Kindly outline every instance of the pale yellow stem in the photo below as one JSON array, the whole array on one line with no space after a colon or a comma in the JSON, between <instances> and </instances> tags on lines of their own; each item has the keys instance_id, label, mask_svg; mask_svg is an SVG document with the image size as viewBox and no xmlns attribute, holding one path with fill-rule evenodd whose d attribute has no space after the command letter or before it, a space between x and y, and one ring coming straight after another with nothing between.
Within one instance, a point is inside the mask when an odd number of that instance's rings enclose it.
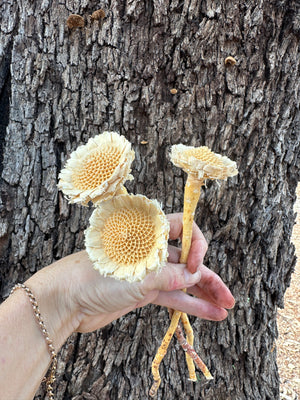
<instances>
[{"instance_id":1,"label":"pale yellow stem","mask_svg":"<svg viewBox=\"0 0 300 400\"><path fill-rule=\"evenodd\" d=\"M150 397L154 397L158 389L161 382L159 371L159 366L167 351L170 342L178 325L180 319L181 313L180 311L174 311L170 325L166 333L158 350L152 363L152 373L154 382L149 392Z\"/></svg>"},{"instance_id":2,"label":"pale yellow stem","mask_svg":"<svg viewBox=\"0 0 300 400\"><path fill-rule=\"evenodd\" d=\"M201 359L195 351L194 348L189 345L183 335L183 333L180 325L179 323L176 329L176 335L180 344L184 351L188 353L195 363L200 369L208 380L213 379L213 378L208 369ZM172 316L172 310L169 309L170 319Z\"/></svg>"},{"instance_id":3,"label":"pale yellow stem","mask_svg":"<svg viewBox=\"0 0 300 400\"><path fill-rule=\"evenodd\" d=\"M182 246L182 250L180 259L180 263L187 264L188 255L190 250L192 237L192 230L195 212L200 196L201 191L201 187L204 183L203 180L199 180L194 178L189 175L185 186L184 199L183 223ZM188 317L186 313L182 313L181 316L182 323L187 336L187 341L193 348L194 338L193 330L190 324ZM195 381L197 380L196 376L195 367L193 360L190 355L186 353L186 360L189 372L189 376L190 380Z\"/></svg>"},{"instance_id":4,"label":"pale yellow stem","mask_svg":"<svg viewBox=\"0 0 300 400\"><path fill-rule=\"evenodd\" d=\"M204 180L199 180L194 178L189 175L185 186L184 199L183 222L182 246L182 250L180 260L181 263L186 263L187 261L191 245L192 234L192 230L195 212L200 197L201 189L202 185L204 184Z\"/></svg>"},{"instance_id":5,"label":"pale yellow stem","mask_svg":"<svg viewBox=\"0 0 300 400\"><path fill-rule=\"evenodd\" d=\"M187 182L185 187L184 202L183 224L182 247L182 251L180 261L182 263L186 263L191 245L192 229L195 211L200 196L201 186L205 183L201 180L192 179L192 177L188 176ZM154 396L157 391L161 381L159 373L159 366L162 360L165 355L170 342L178 325L180 317L182 317L182 313L175 310L172 316L171 322L167 332L163 339L162 343L156 354L156 355L152 364L152 371L154 382L149 392L150 396ZM194 337L191 325L186 314L184 313L183 322L187 335L187 340L190 345L193 346ZM194 363L191 357L186 353L186 358L189 371L190 380L197 381Z\"/></svg>"},{"instance_id":6,"label":"pale yellow stem","mask_svg":"<svg viewBox=\"0 0 300 400\"><path fill-rule=\"evenodd\" d=\"M193 347L194 341L194 337L193 330L189 321L188 317L186 313L181 313L181 318L183 326L184 329L187 337L187 341L190 346ZM195 370L195 366L193 360L190 355L187 352L185 355L189 373L189 379L192 381L197 381L197 379Z\"/></svg>"}]
</instances>

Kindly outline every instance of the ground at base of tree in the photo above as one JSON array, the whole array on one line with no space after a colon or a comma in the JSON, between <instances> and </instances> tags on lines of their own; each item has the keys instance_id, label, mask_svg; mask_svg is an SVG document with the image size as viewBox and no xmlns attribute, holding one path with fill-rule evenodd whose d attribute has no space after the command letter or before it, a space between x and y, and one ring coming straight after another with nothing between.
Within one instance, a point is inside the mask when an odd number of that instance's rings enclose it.
<instances>
[{"instance_id":1,"label":"ground at base of tree","mask_svg":"<svg viewBox=\"0 0 300 400\"><path fill-rule=\"evenodd\" d=\"M295 207L297 214L297 223L294 227L292 240L296 247L297 260L297 264L292 278L291 285L287 290L285 296L285 306L283 310L279 310L277 319L278 323L279 336L276 344L277 348L278 365L281 384L280 391L280 400L295 400L300 398L300 314L298 302L299 298L300 274L300 184L298 184L297 193L297 201Z\"/></svg>"}]
</instances>

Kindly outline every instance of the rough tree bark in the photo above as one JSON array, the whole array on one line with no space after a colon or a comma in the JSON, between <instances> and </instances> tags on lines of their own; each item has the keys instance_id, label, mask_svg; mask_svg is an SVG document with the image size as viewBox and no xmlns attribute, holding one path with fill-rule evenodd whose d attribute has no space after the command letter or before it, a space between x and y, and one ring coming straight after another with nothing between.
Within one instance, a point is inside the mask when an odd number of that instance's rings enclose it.
<instances>
[{"instance_id":1,"label":"rough tree bark","mask_svg":"<svg viewBox=\"0 0 300 400\"><path fill-rule=\"evenodd\" d=\"M88 16L99 7L98 1L18 0L1 0L0 42L1 218L0 232L1 292L3 299L15 282L24 280L37 270L63 256L83 248L83 235L91 210L78 206L69 206L56 187L58 173L71 151L91 137L105 130L115 130L126 136L133 144L136 154L133 172L136 180L128 186L129 191L141 193L161 201L166 212L182 211L184 174L170 163L168 154L171 144L205 145L237 161L240 174L224 183L208 183L200 202L196 218L210 245L205 263L228 283L236 298L236 306L226 321L219 323L192 319L196 337L195 346L212 371L215 380L207 382L202 378L197 384L189 383L183 353L174 341L161 367L162 383L157 399L205 399L210 400L279 399L279 381L276 364L276 309L283 306L284 293L289 283L295 261L294 246L289 242L294 221L293 206L299 171L299 69L300 13L298 0L172 0L168 2L156 0L103 0L100 5L107 15L102 21L91 21ZM151 363L167 325L167 311L152 305L134 312L99 331L88 335L73 335L60 352L55 392L57 399L145 399L151 384ZM71 30L66 27L66 20L70 13L78 13L85 18L85 28ZM236 57L236 65L224 65L226 56ZM42 386L35 398L45 398ZM177 94L169 93L172 88L177 88Z\"/></svg>"}]
</instances>

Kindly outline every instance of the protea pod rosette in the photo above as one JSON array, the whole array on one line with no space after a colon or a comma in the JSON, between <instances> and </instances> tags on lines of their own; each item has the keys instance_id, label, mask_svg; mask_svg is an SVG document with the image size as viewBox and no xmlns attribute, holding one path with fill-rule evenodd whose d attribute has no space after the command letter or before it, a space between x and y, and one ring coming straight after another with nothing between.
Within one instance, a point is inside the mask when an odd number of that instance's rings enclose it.
<instances>
[{"instance_id":1,"label":"protea pod rosette","mask_svg":"<svg viewBox=\"0 0 300 400\"><path fill-rule=\"evenodd\" d=\"M221 179L223 180L238 174L236 163L225 156L213 152L206 146L195 147L191 146L186 146L182 144L173 145L171 149L171 160L173 164L182 169L194 178L203 180L210 179Z\"/></svg>"},{"instance_id":2,"label":"protea pod rosette","mask_svg":"<svg viewBox=\"0 0 300 400\"><path fill-rule=\"evenodd\" d=\"M79 146L71 155L64 168L59 175L59 179L58 188L63 191L70 203L79 203L86 205L91 201L96 205L100 202L109 198L118 193L122 193L125 181L133 179L130 174L132 161L134 160L134 152L131 148L131 145L124 136L120 136L117 132L105 132L92 138L84 145Z\"/></svg>"},{"instance_id":3,"label":"protea pod rosette","mask_svg":"<svg viewBox=\"0 0 300 400\"><path fill-rule=\"evenodd\" d=\"M122 280L126 280L130 282L141 281L149 272L156 271L160 271L167 261L168 253L167 249L168 243L169 227L169 223L158 202L141 195L130 195L119 195L101 203L94 211L90 219L90 226L85 232L85 239L86 249L95 269L105 276L110 276Z\"/></svg>"}]
</instances>

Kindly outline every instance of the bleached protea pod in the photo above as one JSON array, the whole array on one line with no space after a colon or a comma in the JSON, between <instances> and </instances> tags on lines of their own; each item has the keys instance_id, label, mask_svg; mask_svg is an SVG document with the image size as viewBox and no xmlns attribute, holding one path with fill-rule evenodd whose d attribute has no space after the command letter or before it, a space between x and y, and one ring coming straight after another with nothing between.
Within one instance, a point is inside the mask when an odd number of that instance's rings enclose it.
<instances>
[{"instance_id":1,"label":"bleached protea pod","mask_svg":"<svg viewBox=\"0 0 300 400\"><path fill-rule=\"evenodd\" d=\"M174 165L181 168L193 178L204 180L209 179L221 179L223 180L238 174L238 170L235 162L231 160L227 157L213 152L206 146L196 147L190 146L186 146L182 144L173 145L171 149L171 160Z\"/></svg>"},{"instance_id":2,"label":"bleached protea pod","mask_svg":"<svg viewBox=\"0 0 300 400\"><path fill-rule=\"evenodd\" d=\"M63 191L70 203L79 203L86 205L91 201L96 205L100 202L124 191L124 181L133 179L130 173L132 161L134 160L134 152L131 148L130 142L124 137L115 132L105 132L92 138L84 145L80 146L71 155L64 168L59 175L59 179L58 188Z\"/></svg>"},{"instance_id":3,"label":"bleached protea pod","mask_svg":"<svg viewBox=\"0 0 300 400\"><path fill-rule=\"evenodd\" d=\"M93 264L95 269L105 276L110 276L114 278L131 282L143 280L147 273L154 271L160 271L167 261L168 253L167 249L168 245L169 223L158 202L141 195L130 195L119 195L101 203L94 211L90 219L90 226L85 232L85 243L87 252Z\"/></svg>"}]
</instances>

